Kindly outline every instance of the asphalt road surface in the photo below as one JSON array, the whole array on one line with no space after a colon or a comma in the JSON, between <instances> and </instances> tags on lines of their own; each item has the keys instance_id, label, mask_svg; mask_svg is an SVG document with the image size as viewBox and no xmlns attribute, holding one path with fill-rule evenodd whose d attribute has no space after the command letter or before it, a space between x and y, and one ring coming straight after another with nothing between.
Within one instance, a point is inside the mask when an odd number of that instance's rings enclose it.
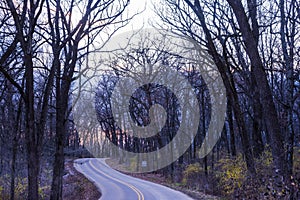
<instances>
[{"instance_id":1,"label":"asphalt road surface","mask_svg":"<svg viewBox=\"0 0 300 200\"><path fill-rule=\"evenodd\" d=\"M105 163L105 159L88 158L74 160L74 167L96 185L101 192L102 193L101 200L191 200L193 199L184 194L180 192L161 185L157 184L147 181L135 178L121 173L115 170L110 167Z\"/></svg>"}]
</instances>

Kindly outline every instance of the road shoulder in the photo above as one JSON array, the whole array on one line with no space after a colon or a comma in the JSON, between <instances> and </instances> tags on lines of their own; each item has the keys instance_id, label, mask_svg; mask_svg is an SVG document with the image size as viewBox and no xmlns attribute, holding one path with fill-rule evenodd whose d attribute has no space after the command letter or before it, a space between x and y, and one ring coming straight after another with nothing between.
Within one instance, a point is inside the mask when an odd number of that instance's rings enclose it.
<instances>
[{"instance_id":1,"label":"road shoulder","mask_svg":"<svg viewBox=\"0 0 300 200\"><path fill-rule=\"evenodd\" d=\"M83 175L79 172L77 171L73 165L73 160L67 160L65 163L65 168L66 174L64 175L63 184L63 199L66 200L84 200L82 199L89 200L98 200L101 196L101 194L97 187Z\"/></svg>"}]
</instances>

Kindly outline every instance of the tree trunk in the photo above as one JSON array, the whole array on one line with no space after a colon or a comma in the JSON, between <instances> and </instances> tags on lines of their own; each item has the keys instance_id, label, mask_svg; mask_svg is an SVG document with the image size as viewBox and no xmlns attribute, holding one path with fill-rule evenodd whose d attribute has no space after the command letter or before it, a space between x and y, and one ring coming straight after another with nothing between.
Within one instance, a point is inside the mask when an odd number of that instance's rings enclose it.
<instances>
[{"instance_id":1,"label":"tree trunk","mask_svg":"<svg viewBox=\"0 0 300 200\"><path fill-rule=\"evenodd\" d=\"M259 92L258 86L253 73L253 67L251 70L251 85L253 109L253 135L252 133L253 139L253 143L252 150L253 148L253 153L256 158L260 156L264 149L261 133L261 126L262 116ZM256 43L256 47L258 47L259 37L259 27L257 19L257 0L247 0L247 3L252 26L252 32L254 39Z\"/></svg>"},{"instance_id":2,"label":"tree trunk","mask_svg":"<svg viewBox=\"0 0 300 200\"><path fill-rule=\"evenodd\" d=\"M204 170L206 178L208 178L208 168L207 155L204 157ZM213 163L213 160L212 161Z\"/></svg>"},{"instance_id":3,"label":"tree trunk","mask_svg":"<svg viewBox=\"0 0 300 200\"><path fill-rule=\"evenodd\" d=\"M26 66L25 73L26 83L25 88L26 86L25 92L26 98L25 102L26 106L26 135L28 163L28 199L33 200L38 199L38 181L39 173L40 155L38 151L37 136L35 125L34 102L34 83L32 55L31 46L29 46L25 54L24 58L25 68ZM28 43L31 44L31 42Z\"/></svg>"},{"instance_id":4,"label":"tree trunk","mask_svg":"<svg viewBox=\"0 0 300 200\"><path fill-rule=\"evenodd\" d=\"M56 132L55 141L56 147L54 163L53 172L53 178L52 182L50 199L53 200L61 200L62 198L62 178L64 170L64 137L65 133L64 122L65 117L63 112L61 112L61 109L57 109L56 117L57 115L56 124Z\"/></svg>"},{"instance_id":5,"label":"tree trunk","mask_svg":"<svg viewBox=\"0 0 300 200\"><path fill-rule=\"evenodd\" d=\"M61 81L61 67L59 61L59 56L57 53L55 57L54 57L56 65L55 67L56 69L56 131L55 140L56 148L53 169L53 176L51 188L50 200L61 200L62 198L62 179L64 168L64 152L65 132L65 116L67 108L66 109L63 102L68 101L68 93L67 91L67 95L62 93L65 92L62 88ZM67 98L67 100L64 100L64 98ZM64 81L63 79L62 82Z\"/></svg>"},{"instance_id":6,"label":"tree trunk","mask_svg":"<svg viewBox=\"0 0 300 200\"><path fill-rule=\"evenodd\" d=\"M53 177L51 189L50 200L62 200L62 181L64 173L64 147L66 135L66 126L68 114L69 93L73 75L77 59L78 49L78 42L74 42L74 44L69 47L73 53L69 55L69 57L64 58L67 60L66 63L71 63L64 66L62 71L59 58L58 48L54 46L54 51L57 53L55 58L56 78L56 138L56 147L55 160L53 168Z\"/></svg>"},{"instance_id":7,"label":"tree trunk","mask_svg":"<svg viewBox=\"0 0 300 200\"><path fill-rule=\"evenodd\" d=\"M234 130L233 118L232 111L232 107L231 102L229 98L226 99L228 99L227 104L227 117L229 126L230 138L230 145L231 155L232 157L236 157L237 153L236 152L235 137Z\"/></svg>"},{"instance_id":8,"label":"tree trunk","mask_svg":"<svg viewBox=\"0 0 300 200\"><path fill-rule=\"evenodd\" d=\"M286 165L285 152L283 142L283 137L282 137L278 118L271 90L268 83L267 76L265 72L263 64L258 51L257 44L255 37L251 29L243 6L241 2L242 1L228 0L227 1L232 8L238 22L246 48L246 51L250 59L252 67L253 73L255 79L257 84L259 85L260 99L263 111L264 120L266 124L267 130L270 134L271 141L272 145L271 145L274 164L277 173L285 177L287 168Z\"/></svg>"},{"instance_id":9,"label":"tree trunk","mask_svg":"<svg viewBox=\"0 0 300 200\"><path fill-rule=\"evenodd\" d=\"M280 0L280 6L279 4L280 10L280 32L282 49L283 53L284 63L284 67L286 70L286 77L287 81L286 88L286 100L285 100L287 108L286 107L287 117L287 130L288 134L287 141L287 160L288 174L290 177L293 173L293 155L294 139L295 135L293 125L293 107L294 85L294 75L293 77L294 69L293 65L294 61L294 45L295 41L296 15L297 15L295 10L296 6L296 1L292 0L290 10L288 14L287 14L290 19L291 17L291 27L290 25L291 31L289 40L289 44L286 39L286 35L288 35L288 29L287 22L285 14L285 0ZM289 45L289 51L287 50Z\"/></svg>"},{"instance_id":10,"label":"tree trunk","mask_svg":"<svg viewBox=\"0 0 300 200\"><path fill-rule=\"evenodd\" d=\"M10 199L13 200L15 199L15 179L16 169L15 171L16 163L17 152L18 142L17 137L18 125L18 121L15 117L13 99L13 93L12 86L8 81L7 85L8 89L7 99L8 105L8 111L9 127L10 131L9 129L10 134L8 134L12 136L12 151L11 170L11 176L10 195Z\"/></svg>"},{"instance_id":11,"label":"tree trunk","mask_svg":"<svg viewBox=\"0 0 300 200\"><path fill-rule=\"evenodd\" d=\"M253 118L253 126L252 130L253 136L253 146L252 144L253 152L254 156L257 158L261 155L264 149L261 132L262 132L262 128L261 124L262 120L262 107L260 103L260 101L258 85L257 85L252 73L251 74L251 88L252 94Z\"/></svg>"}]
</instances>

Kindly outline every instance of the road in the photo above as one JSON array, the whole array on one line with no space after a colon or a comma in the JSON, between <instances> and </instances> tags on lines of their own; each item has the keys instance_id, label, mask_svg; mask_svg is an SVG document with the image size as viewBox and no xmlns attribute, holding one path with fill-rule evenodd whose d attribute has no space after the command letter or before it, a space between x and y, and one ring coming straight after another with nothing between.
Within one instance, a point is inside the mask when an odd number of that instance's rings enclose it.
<instances>
[{"instance_id":1,"label":"road","mask_svg":"<svg viewBox=\"0 0 300 200\"><path fill-rule=\"evenodd\" d=\"M102 193L101 200L191 200L193 199L184 194L180 192L161 185L157 184L147 181L135 178L121 173L115 170L110 167L105 163L105 159L88 158L74 160L74 166L78 171L86 176L89 180L93 182Z\"/></svg>"}]
</instances>

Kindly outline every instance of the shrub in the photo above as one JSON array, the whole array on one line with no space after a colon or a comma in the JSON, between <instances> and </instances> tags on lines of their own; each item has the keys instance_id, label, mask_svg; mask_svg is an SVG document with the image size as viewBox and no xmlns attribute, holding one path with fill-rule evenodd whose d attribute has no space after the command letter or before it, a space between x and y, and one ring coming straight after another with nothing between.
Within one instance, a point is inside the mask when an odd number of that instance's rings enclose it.
<instances>
[{"instance_id":1,"label":"shrub","mask_svg":"<svg viewBox=\"0 0 300 200\"><path fill-rule=\"evenodd\" d=\"M130 158L130 167L129 165L130 169L130 170L134 170L132 171L137 170L137 157L132 157L134 158Z\"/></svg>"},{"instance_id":2,"label":"shrub","mask_svg":"<svg viewBox=\"0 0 300 200\"><path fill-rule=\"evenodd\" d=\"M15 193L16 198L22 199L23 198L26 196L27 189L28 185L27 182L27 178L17 178L16 182Z\"/></svg>"},{"instance_id":3,"label":"shrub","mask_svg":"<svg viewBox=\"0 0 300 200\"><path fill-rule=\"evenodd\" d=\"M2 200L2 196L4 196L2 194L4 189L1 185L0 187L0 200Z\"/></svg>"},{"instance_id":4,"label":"shrub","mask_svg":"<svg viewBox=\"0 0 300 200\"><path fill-rule=\"evenodd\" d=\"M245 162L243 159L241 154L239 155L238 155L236 159L222 159L217 163L218 167L220 167L220 171L215 173L219 179L219 185L220 187L226 195L231 195L237 189L241 187L246 178L246 173L247 171Z\"/></svg>"},{"instance_id":5,"label":"shrub","mask_svg":"<svg viewBox=\"0 0 300 200\"><path fill-rule=\"evenodd\" d=\"M182 181L183 185L190 187L193 187L195 183L199 182L200 175L202 171L200 167L199 163L194 163L196 164L191 164L187 166L183 173L183 179Z\"/></svg>"}]
</instances>

